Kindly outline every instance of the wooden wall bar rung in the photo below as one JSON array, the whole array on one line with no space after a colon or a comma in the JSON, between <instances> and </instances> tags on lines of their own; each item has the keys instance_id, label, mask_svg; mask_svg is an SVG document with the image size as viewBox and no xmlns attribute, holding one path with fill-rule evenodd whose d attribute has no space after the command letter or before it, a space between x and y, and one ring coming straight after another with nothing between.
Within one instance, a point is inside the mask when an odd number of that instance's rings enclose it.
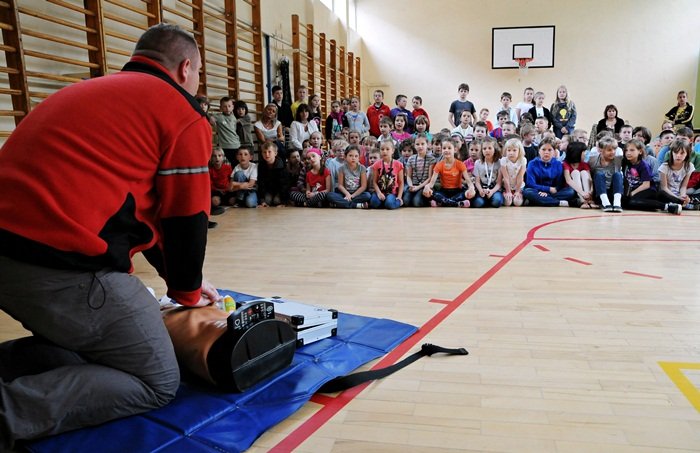
<instances>
[{"instance_id":1,"label":"wooden wall bar rung","mask_svg":"<svg viewBox=\"0 0 700 453\"><path fill-rule=\"evenodd\" d=\"M113 30L109 30L105 29L103 33L107 36L111 36L117 38L134 43L138 42L138 38L134 37L121 33L117 32Z\"/></svg>"},{"instance_id":2,"label":"wooden wall bar rung","mask_svg":"<svg viewBox=\"0 0 700 453\"><path fill-rule=\"evenodd\" d=\"M122 24L127 25L140 30L144 31L148 28L147 24L143 24L126 19L118 15L107 12L104 13L104 18L106 18Z\"/></svg>"},{"instance_id":3,"label":"wooden wall bar rung","mask_svg":"<svg viewBox=\"0 0 700 453\"><path fill-rule=\"evenodd\" d=\"M233 22L229 19L227 19L224 15L219 12L214 11L210 11L206 5L205 4L204 14L208 16L223 22L223 23L228 24L233 24Z\"/></svg>"},{"instance_id":4,"label":"wooden wall bar rung","mask_svg":"<svg viewBox=\"0 0 700 453\"><path fill-rule=\"evenodd\" d=\"M19 70L15 68L1 67L0 68L0 73L11 74L18 74L19 72Z\"/></svg>"},{"instance_id":5,"label":"wooden wall bar rung","mask_svg":"<svg viewBox=\"0 0 700 453\"><path fill-rule=\"evenodd\" d=\"M97 33L97 30L78 24L68 21L57 18L31 9L23 7L18 7L18 11L23 14L24 14L41 19L54 23L89 33Z\"/></svg>"},{"instance_id":6,"label":"wooden wall bar rung","mask_svg":"<svg viewBox=\"0 0 700 453\"><path fill-rule=\"evenodd\" d=\"M14 95L18 95L22 94L22 90L4 88L0 88L0 94Z\"/></svg>"},{"instance_id":7,"label":"wooden wall bar rung","mask_svg":"<svg viewBox=\"0 0 700 453\"><path fill-rule=\"evenodd\" d=\"M233 80L236 78L225 74L212 71L207 71L206 73L211 76L224 79Z\"/></svg>"},{"instance_id":8,"label":"wooden wall bar rung","mask_svg":"<svg viewBox=\"0 0 700 453\"><path fill-rule=\"evenodd\" d=\"M66 63L83 67L92 68L97 68L100 66L98 64L67 58L30 50L26 49L24 52L25 56L28 56L47 60L59 62Z\"/></svg>"},{"instance_id":9,"label":"wooden wall bar rung","mask_svg":"<svg viewBox=\"0 0 700 453\"><path fill-rule=\"evenodd\" d=\"M24 35L46 40L70 46L84 49L89 50L97 50L97 47L89 45L46 34L34 31L30 29L22 28L22 34Z\"/></svg>"},{"instance_id":10,"label":"wooden wall bar rung","mask_svg":"<svg viewBox=\"0 0 700 453\"><path fill-rule=\"evenodd\" d=\"M229 58L233 56L233 55L224 51L210 47L211 46L205 46L205 50L208 52L212 52L212 53L220 55Z\"/></svg>"},{"instance_id":11,"label":"wooden wall bar rung","mask_svg":"<svg viewBox=\"0 0 700 453\"><path fill-rule=\"evenodd\" d=\"M234 67L221 62L211 60L207 59L206 62L211 65L218 66L216 67L224 68L230 70L236 69Z\"/></svg>"},{"instance_id":12,"label":"wooden wall bar rung","mask_svg":"<svg viewBox=\"0 0 700 453\"><path fill-rule=\"evenodd\" d=\"M14 110L0 110L0 116L6 116L4 117L11 116L15 116L13 117L20 116L24 116L26 112Z\"/></svg>"},{"instance_id":13,"label":"wooden wall bar rung","mask_svg":"<svg viewBox=\"0 0 700 453\"><path fill-rule=\"evenodd\" d=\"M227 35L227 33L225 29L221 29L213 26L213 25L206 23L205 23L204 27L207 29L217 33L219 33L225 36Z\"/></svg>"},{"instance_id":14,"label":"wooden wall bar rung","mask_svg":"<svg viewBox=\"0 0 700 453\"><path fill-rule=\"evenodd\" d=\"M76 83L74 82L79 82L83 79L73 77L57 75L34 71L26 71L27 78L34 77L38 78L43 79L58 81Z\"/></svg>"},{"instance_id":15,"label":"wooden wall bar rung","mask_svg":"<svg viewBox=\"0 0 700 453\"><path fill-rule=\"evenodd\" d=\"M122 49L107 47L106 50L107 52L123 56L130 57L131 57L132 53L132 52Z\"/></svg>"},{"instance_id":16,"label":"wooden wall bar rung","mask_svg":"<svg viewBox=\"0 0 700 453\"><path fill-rule=\"evenodd\" d=\"M190 2L186 0L177 0L179 4L180 3L186 5L194 9L194 10L198 10L201 11L202 9L201 5L196 4L192 2Z\"/></svg>"},{"instance_id":17,"label":"wooden wall bar rung","mask_svg":"<svg viewBox=\"0 0 700 453\"><path fill-rule=\"evenodd\" d=\"M61 0L45 0L48 2L80 13L87 16L94 16L95 12L86 8L82 8L78 6L68 2Z\"/></svg>"},{"instance_id":18,"label":"wooden wall bar rung","mask_svg":"<svg viewBox=\"0 0 700 453\"><path fill-rule=\"evenodd\" d=\"M149 18L154 18L155 15L147 11L139 9L135 7L121 1L117 0L102 0L106 3L109 3L120 7Z\"/></svg>"},{"instance_id":19,"label":"wooden wall bar rung","mask_svg":"<svg viewBox=\"0 0 700 453\"><path fill-rule=\"evenodd\" d=\"M14 52L16 51L16 47L12 46L8 46L3 44L4 45L0 45L0 51L10 52Z\"/></svg>"}]
</instances>

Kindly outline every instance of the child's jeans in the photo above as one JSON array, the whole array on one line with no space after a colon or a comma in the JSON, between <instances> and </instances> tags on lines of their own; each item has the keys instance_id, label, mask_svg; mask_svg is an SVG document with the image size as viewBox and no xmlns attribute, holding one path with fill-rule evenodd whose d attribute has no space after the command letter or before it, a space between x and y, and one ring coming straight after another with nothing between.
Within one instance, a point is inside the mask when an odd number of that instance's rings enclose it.
<instances>
[{"instance_id":1,"label":"child's jeans","mask_svg":"<svg viewBox=\"0 0 700 453\"><path fill-rule=\"evenodd\" d=\"M443 188L433 193L433 198L436 202L442 206L455 207L459 206L459 202L466 200L465 194L465 190L463 188L451 189L447 189Z\"/></svg>"},{"instance_id":2,"label":"child's jeans","mask_svg":"<svg viewBox=\"0 0 700 453\"><path fill-rule=\"evenodd\" d=\"M334 192L328 193L327 198L331 205L338 208L356 208L358 204L367 203L371 200L371 196L369 192L363 192L352 198L350 201L346 200L344 195L337 188Z\"/></svg>"},{"instance_id":3,"label":"child's jeans","mask_svg":"<svg viewBox=\"0 0 700 453\"><path fill-rule=\"evenodd\" d=\"M491 198L485 197L481 197L478 193L472 201L470 206L474 208L479 208L487 206L490 206L494 208L498 208L503 205L504 200L502 191L498 191L491 196Z\"/></svg>"},{"instance_id":4,"label":"child's jeans","mask_svg":"<svg viewBox=\"0 0 700 453\"><path fill-rule=\"evenodd\" d=\"M404 206L421 207L426 206L427 200L422 193L422 189L411 193L408 189L406 189L403 196Z\"/></svg>"},{"instance_id":5,"label":"child's jeans","mask_svg":"<svg viewBox=\"0 0 700 453\"><path fill-rule=\"evenodd\" d=\"M383 207L391 210L399 208L401 204L398 198L393 194L385 194L385 201L380 200L377 194L373 193L369 202L370 208L376 209Z\"/></svg>"},{"instance_id":6,"label":"child's jeans","mask_svg":"<svg viewBox=\"0 0 700 453\"><path fill-rule=\"evenodd\" d=\"M593 178L595 191L596 196L599 197L604 194L607 194L609 197L614 195L616 192L622 194L624 189L623 186L623 176L621 172L616 172L613 174L611 186L610 188L607 188L606 180L604 172L596 172Z\"/></svg>"},{"instance_id":7,"label":"child's jeans","mask_svg":"<svg viewBox=\"0 0 700 453\"><path fill-rule=\"evenodd\" d=\"M253 208L257 207L258 202L257 198L257 194L256 190L252 189L242 190L234 191L237 202L249 208ZM232 178L234 182L248 182L249 180L242 171L238 171L234 173Z\"/></svg>"}]
</instances>

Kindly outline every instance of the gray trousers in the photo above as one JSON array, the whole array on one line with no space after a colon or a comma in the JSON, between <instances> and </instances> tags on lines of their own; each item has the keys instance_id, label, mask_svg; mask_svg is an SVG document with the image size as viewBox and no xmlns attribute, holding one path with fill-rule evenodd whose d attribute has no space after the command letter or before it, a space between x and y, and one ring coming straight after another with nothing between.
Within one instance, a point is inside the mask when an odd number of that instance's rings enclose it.
<instances>
[{"instance_id":1,"label":"gray trousers","mask_svg":"<svg viewBox=\"0 0 700 453\"><path fill-rule=\"evenodd\" d=\"M0 308L24 325L34 336L0 344L0 447L11 448L16 440L36 438L76 429L143 412L165 405L174 397L180 381L179 371L172 344L162 321L158 303L138 279L124 273L108 271L89 272L51 269L15 261L5 257L0 257Z\"/></svg>"}]
</instances>

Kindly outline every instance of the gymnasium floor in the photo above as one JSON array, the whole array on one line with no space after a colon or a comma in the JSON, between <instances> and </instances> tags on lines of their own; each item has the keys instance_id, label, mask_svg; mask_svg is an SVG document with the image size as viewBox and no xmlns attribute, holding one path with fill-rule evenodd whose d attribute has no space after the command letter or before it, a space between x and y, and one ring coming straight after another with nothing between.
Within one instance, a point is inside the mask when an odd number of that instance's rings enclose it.
<instances>
[{"instance_id":1,"label":"gymnasium floor","mask_svg":"<svg viewBox=\"0 0 700 453\"><path fill-rule=\"evenodd\" d=\"M205 274L216 286L259 295L276 295L357 314L398 320L423 327L383 363L387 365L426 342L469 349L469 357L427 357L382 381L336 397L316 397L293 416L263 435L249 451L348 452L526 451L541 452L643 452L700 451L700 265L699 213L685 211L682 216L627 211L622 215L566 208L436 209L402 209L393 212L272 208L252 210L232 209L214 218L220 226L210 231ZM136 261L137 275L162 295L163 285L140 256ZM2 315L0 337L21 336L21 329Z\"/></svg>"}]
</instances>

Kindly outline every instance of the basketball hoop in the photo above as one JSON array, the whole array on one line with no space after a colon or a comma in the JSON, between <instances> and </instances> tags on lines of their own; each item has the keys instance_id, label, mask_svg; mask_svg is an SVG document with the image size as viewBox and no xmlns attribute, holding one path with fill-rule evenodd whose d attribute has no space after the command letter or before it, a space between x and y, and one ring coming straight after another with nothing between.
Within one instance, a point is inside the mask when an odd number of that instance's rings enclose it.
<instances>
[{"instance_id":1,"label":"basketball hoop","mask_svg":"<svg viewBox=\"0 0 700 453\"><path fill-rule=\"evenodd\" d=\"M527 75L528 69L528 64L534 59L532 58L514 58L514 60L518 63L518 67L520 75L523 76Z\"/></svg>"}]
</instances>

